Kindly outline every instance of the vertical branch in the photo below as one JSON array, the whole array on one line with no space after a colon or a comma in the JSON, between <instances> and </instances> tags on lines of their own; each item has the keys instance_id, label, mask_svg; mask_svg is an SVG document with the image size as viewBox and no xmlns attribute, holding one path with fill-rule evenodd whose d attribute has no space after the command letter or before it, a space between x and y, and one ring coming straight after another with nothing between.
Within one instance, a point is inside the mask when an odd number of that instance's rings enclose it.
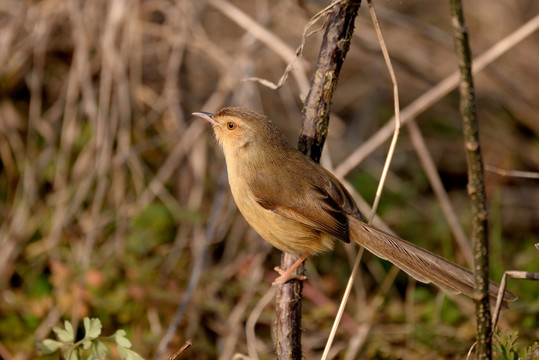
<instances>
[{"instance_id":1,"label":"vertical branch","mask_svg":"<svg viewBox=\"0 0 539 360\"><path fill-rule=\"evenodd\" d=\"M274 329L274 339L277 359L282 360L298 360L302 359L301 337L301 328L302 294L303 282L298 280L293 280L279 286L276 298L276 323ZM290 268L296 261L295 257L287 253L282 253L281 268L286 269ZM296 268L295 272L300 274L304 273L304 265L302 264Z\"/></svg>"},{"instance_id":2,"label":"vertical branch","mask_svg":"<svg viewBox=\"0 0 539 360\"><path fill-rule=\"evenodd\" d=\"M312 78L310 90L306 98L302 112L303 116L303 122L298 144L300 150L315 161L319 162L328 129L331 100L345 56L349 48L354 27L354 23L361 1L353 0L343 1L335 6L329 16L315 70ZM277 298L277 320L275 329L276 341L276 351L278 359L301 359L301 296L302 284L298 281L292 281L280 286ZM295 259L291 255L284 253L282 260L282 269L289 268ZM296 270L301 273L305 270L302 265Z\"/></svg>"},{"instance_id":3,"label":"vertical branch","mask_svg":"<svg viewBox=\"0 0 539 360\"><path fill-rule=\"evenodd\" d=\"M467 31L464 19L461 0L450 0L450 9L454 32L456 51L461 75L460 86L460 110L463 121L464 138L468 164L468 191L472 205L473 224L472 233L474 257L474 270L476 299L477 347L478 359L491 359L492 353L492 331L488 292L489 279L488 274L488 215L486 203L486 196L484 182L484 171L479 139L479 128L475 105L475 97L471 65L471 52L469 46Z\"/></svg>"},{"instance_id":4,"label":"vertical branch","mask_svg":"<svg viewBox=\"0 0 539 360\"><path fill-rule=\"evenodd\" d=\"M354 23L361 1L348 0L340 3L329 16L328 23L322 42L315 71L311 83L311 88L307 96L302 110L303 122L298 144L299 150L309 156L315 161L319 162L323 146L327 135L331 101L332 97L344 59L349 48L354 27Z\"/></svg>"}]
</instances>

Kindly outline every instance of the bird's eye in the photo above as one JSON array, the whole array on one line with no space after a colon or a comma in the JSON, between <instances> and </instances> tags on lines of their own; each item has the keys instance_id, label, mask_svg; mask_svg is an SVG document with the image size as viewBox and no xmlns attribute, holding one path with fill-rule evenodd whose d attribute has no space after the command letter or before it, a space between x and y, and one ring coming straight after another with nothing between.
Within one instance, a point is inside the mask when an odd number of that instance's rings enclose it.
<instances>
[{"instance_id":1,"label":"bird's eye","mask_svg":"<svg viewBox=\"0 0 539 360\"><path fill-rule=\"evenodd\" d=\"M237 126L236 123L232 122L227 122L226 126L228 130L232 130L236 129Z\"/></svg>"}]
</instances>

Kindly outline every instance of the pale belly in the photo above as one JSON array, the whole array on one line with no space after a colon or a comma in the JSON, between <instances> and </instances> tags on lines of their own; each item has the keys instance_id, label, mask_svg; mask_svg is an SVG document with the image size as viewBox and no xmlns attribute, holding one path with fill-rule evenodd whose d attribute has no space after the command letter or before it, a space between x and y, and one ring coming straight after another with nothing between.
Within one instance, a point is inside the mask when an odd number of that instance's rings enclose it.
<instances>
[{"instance_id":1,"label":"pale belly","mask_svg":"<svg viewBox=\"0 0 539 360\"><path fill-rule=\"evenodd\" d=\"M295 255L302 255L306 253L315 254L331 250L333 248L334 238L327 234L312 229L292 219L280 215L259 205L257 201L239 192L232 191L233 196L240 211L252 228L264 239L280 250Z\"/></svg>"}]
</instances>

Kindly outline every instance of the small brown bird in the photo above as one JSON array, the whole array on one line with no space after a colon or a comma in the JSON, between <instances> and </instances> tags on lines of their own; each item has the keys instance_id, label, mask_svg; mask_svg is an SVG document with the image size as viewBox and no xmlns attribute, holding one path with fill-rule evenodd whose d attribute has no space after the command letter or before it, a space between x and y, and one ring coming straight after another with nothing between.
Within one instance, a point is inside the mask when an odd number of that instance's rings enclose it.
<instances>
[{"instance_id":1,"label":"small brown bird","mask_svg":"<svg viewBox=\"0 0 539 360\"><path fill-rule=\"evenodd\" d=\"M370 226L362 221L362 217L352 197L338 179L325 169L288 144L280 130L265 116L246 108L222 108L215 114L200 111L192 114L207 120L212 124L215 135L225 154L229 181L233 197L241 213L259 235L280 250L300 257L297 263L278 278L274 284L282 284L288 280L293 269L309 256L331 250L336 238L346 243L353 241L379 257L391 262L420 282L433 283L450 293L463 293L473 298L474 278L470 271L411 243ZM490 298L496 300L499 286L490 280L489 291ZM504 301L514 301L517 297L512 293L505 290Z\"/></svg>"}]
</instances>

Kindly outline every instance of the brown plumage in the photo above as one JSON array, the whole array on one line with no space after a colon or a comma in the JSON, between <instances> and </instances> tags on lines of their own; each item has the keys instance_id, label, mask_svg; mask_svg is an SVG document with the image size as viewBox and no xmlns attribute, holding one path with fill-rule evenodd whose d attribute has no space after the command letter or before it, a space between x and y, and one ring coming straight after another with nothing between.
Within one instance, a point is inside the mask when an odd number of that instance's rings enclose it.
<instances>
[{"instance_id":1,"label":"brown plumage","mask_svg":"<svg viewBox=\"0 0 539 360\"><path fill-rule=\"evenodd\" d=\"M293 254L306 256L332 250L336 238L345 242L355 242L377 256L391 262L419 281L434 284L451 293L463 293L473 298L473 274L468 270L411 243L386 233L364 223L355 202L340 181L325 169L288 144L280 130L263 115L243 108L223 108L214 115L209 113L193 113L212 124L216 137L223 149L226 160L230 187L237 206L250 225L266 240L278 249ZM496 298L499 286L491 280L488 292L492 299ZM515 300L516 296L507 290L504 295L505 302ZM286 277L278 279L277 283L287 281Z\"/></svg>"}]
</instances>

